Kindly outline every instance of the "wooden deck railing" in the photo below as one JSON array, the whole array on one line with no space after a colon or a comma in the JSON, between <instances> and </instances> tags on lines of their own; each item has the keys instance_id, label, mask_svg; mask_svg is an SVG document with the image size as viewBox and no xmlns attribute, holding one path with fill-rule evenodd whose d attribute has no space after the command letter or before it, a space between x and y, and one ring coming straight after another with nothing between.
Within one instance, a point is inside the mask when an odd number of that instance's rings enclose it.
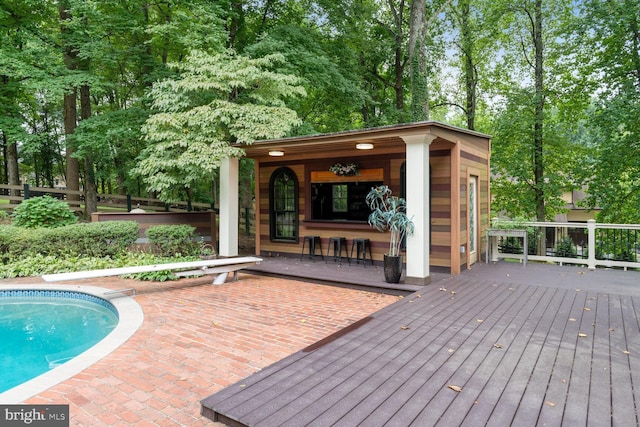
<instances>
[{"instance_id":1,"label":"wooden deck railing","mask_svg":"<svg viewBox=\"0 0 640 427\"><path fill-rule=\"evenodd\" d=\"M640 224L615 224L597 223L593 219L583 223L543 222L521 222L497 221L499 228L525 228L528 232L528 260L585 265L590 269L594 269L598 267L611 267L627 269L640 269ZM492 243L494 246L490 252L494 261L501 257L523 259L523 247L517 240L506 237Z\"/></svg>"}]
</instances>

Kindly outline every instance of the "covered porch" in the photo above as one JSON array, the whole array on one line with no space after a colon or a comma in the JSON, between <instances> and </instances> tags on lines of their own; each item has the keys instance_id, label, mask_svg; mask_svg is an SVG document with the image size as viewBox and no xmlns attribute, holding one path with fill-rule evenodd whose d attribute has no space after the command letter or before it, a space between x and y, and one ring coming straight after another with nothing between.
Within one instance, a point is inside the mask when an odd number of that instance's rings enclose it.
<instances>
[{"instance_id":1,"label":"covered porch","mask_svg":"<svg viewBox=\"0 0 640 427\"><path fill-rule=\"evenodd\" d=\"M369 189L376 185L389 185L394 194L407 199L407 213L415 223L415 233L406 240L404 284L423 285L431 281L432 270L441 272L457 274L481 259L483 245L481 238L489 222L489 136L436 122L422 122L328 134L260 141L244 147L247 157L255 159L256 255L263 257L300 257L304 246L307 256L309 246L304 236L317 237L322 250L326 254L330 238L343 238L350 253L356 239L367 239L369 257L379 265L388 246L388 234L374 231L366 222L368 214L364 199ZM221 170L220 235L220 255L235 256L238 252L238 159L226 159ZM345 165L349 171L335 171Z\"/></svg>"}]
</instances>

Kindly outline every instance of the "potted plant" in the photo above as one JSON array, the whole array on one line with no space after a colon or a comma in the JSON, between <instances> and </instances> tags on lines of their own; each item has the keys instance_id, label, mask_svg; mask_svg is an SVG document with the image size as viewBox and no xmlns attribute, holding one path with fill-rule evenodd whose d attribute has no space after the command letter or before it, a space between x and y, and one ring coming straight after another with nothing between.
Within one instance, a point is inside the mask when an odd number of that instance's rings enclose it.
<instances>
[{"instance_id":1,"label":"potted plant","mask_svg":"<svg viewBox=\"0 0 640 427\"><path fill-rule=\"evenodd\" d=\"M414 234L414 222L406 215L406 203L405 199L392 195L391 189L385 185L381 185L371 189L366 198L366 202L372 211L368 218L368 222L372 227L381 232L390 231L390 241L389 250L384 256L384 264L385 280L389 283L399 283L402 271L403 259L401 251L401 246L405 236Z\"/></svg>"}]
</instances>

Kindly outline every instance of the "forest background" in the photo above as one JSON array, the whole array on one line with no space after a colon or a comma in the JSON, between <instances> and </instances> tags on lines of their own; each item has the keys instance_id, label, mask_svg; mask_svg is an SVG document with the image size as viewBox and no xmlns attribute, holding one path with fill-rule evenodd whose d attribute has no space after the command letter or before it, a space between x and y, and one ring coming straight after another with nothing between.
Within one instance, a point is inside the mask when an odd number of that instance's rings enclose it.
<instances>
[{"instance_id":1,"label":"forest background","mask_svg":"<svg viewBox=\"0 0 640 427\"><path fill-rule=\"evenodd\" d=\"M640 3L634 0L111 0L0 0L0 181L17 186L24 178L33 185L54 187L61 176L68 190L84 190L86 213L94 212L97 193L153 195L167 201L182 200L215 203L220 158L243 154L230 144L269 138L331 132L426 120L437 120L492 135L492 211L529 219L550 220L563 209L562 191L586 189L585 208L600 207L599 222L640 223ZM241 207L250 204L253 166L241 158Z\"/></svg>"}]
</instances>

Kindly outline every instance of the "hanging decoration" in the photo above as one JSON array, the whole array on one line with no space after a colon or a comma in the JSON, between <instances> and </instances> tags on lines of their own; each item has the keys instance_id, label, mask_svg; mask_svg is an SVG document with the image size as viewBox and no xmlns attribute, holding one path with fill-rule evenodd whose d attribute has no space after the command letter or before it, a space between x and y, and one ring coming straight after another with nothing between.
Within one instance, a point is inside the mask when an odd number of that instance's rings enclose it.
<instances>
[{"instance_id":1,"label":"hanging decoration","mask_svg":"<svg viewBox=\"0 0 640 427\"><path fill-rule=\"evenodd\" d=\"M353 176L359 174L359 165L357 162L341 163L338 162L332 165L329 169L333 173L338 176Z\"/></svg>"}]
</instances>

